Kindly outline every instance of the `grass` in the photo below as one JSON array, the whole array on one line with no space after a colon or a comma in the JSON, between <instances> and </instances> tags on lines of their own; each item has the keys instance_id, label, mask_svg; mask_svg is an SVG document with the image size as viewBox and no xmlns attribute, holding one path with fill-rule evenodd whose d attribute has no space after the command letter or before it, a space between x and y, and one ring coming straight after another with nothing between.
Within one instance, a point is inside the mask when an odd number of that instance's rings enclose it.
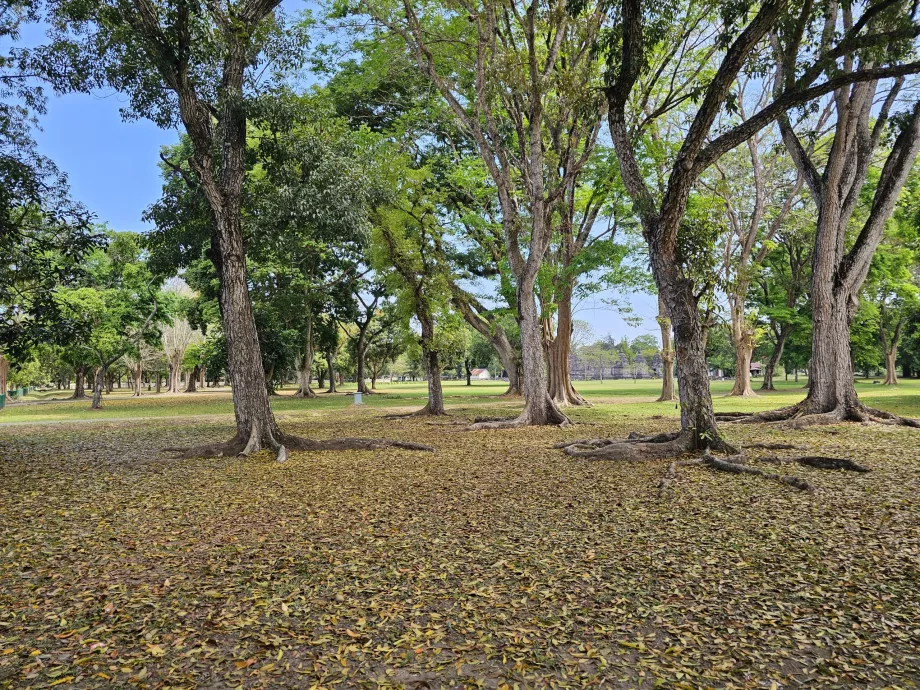
<instances>
[{"instance_id":1,"label":"grass","mask_svg":"<svg viewBox=\"0 0 920 690\"><path fill-rule=\"evenodd\" d=\"M856 459L873 470L867 474L795 468L819 489L812 495L761 478L731 476L695 466L684 469L673 493L663 498L656 489L666 462L626 463L576 461L551 448L562 439L673 429L674 404L653 403L657 383L619 382L578 384L597 404L573 411L577 427L465 432L461 424L476 415L510 414L519 403L492 396L504 390L499 384L446 385L453 420L384 420L382 409L420 407L426 391L422 384L398 384L356 409L346 395L311 400L275 399L285 430L318 438L360 434L429 443L437 452L295 453L282 465L265 452L246 458L171 460L159 448L225 439L232 431L230 413L227 394L108 400L106 410L89 415L87 403L12 407L0 413L2 421L58 419L52 426L0 426L0 688L543 688L920 688L920 431L848 424L795 432L759 425L723 427L731 442L780 441L805 446L811 452ZM860 383L860 394L871 404L918 416L919 386L911 380L895 390ZM791 383L775 394L745 401L726 399L727 382L712 384L719 409L763 409L794 401L803 393Z\"/></svg>"},{"instance_id":2,"label":"grass","mask_svg":"<svg viewBox=\"0 0 920 690\"><path fill-rule=\"evenodd\" d=\"M0 412L0 422L58 421L88 419L118 419L232 414L232 402L228 391L214 392L204 390L194 394L148 394L134 399L126 389L116 389L112 396L104 396L104 409L96 411L90 410L88 401L44 402L39 405L9 405ZM574 418L592 419L599 413L640 417L650 415L678 416L674 404L654 403L661 383L655 380L576 381L577 389L598 407L591 410L573 410ZM732 381L714 381L711 388L716 411L760 411L792 404L804 397L803 382L778 381L778 391L747 399L727 397ZM858 394L867 404L906 416L920 417L920 380L905 380L896 388L872 384L871 380L857 382ZM516 401L496 400L507 388L502 381L475 381L468 388L463 381L444 381L446 405L456 407L499 404L512 408ZM422 407L427 397L426 382L379 384L379 395L365 396L364 401L369 408L401 408ZM352 405L352 397L343 393L354 391L354 385L346 384L338 395L321 395L311 400L292 398L293 389L282 390L273 400L273 407L283 419L286 413L343 409ZM47 400L60 392L43 393Z\"/></svg>"}]
</instances>

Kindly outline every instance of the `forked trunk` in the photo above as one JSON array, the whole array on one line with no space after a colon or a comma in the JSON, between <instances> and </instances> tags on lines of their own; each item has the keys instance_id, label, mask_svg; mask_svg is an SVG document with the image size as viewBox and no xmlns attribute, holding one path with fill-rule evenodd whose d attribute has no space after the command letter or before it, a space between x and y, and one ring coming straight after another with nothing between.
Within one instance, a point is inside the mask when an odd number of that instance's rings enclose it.
<instances>
[{"instance_id":1,"label":"forked trunk","mask_svg":"<svg viewBox=\"0 0 920 690\"><path fill-rule=\"evenodd\" d=\"M760 390L774 391L776 390L774 382L775 371L782 357L786 340L791 333L791 327L787 324L783 324L780 329L773 350L764 370L764 380ZM786 377L788 380L788 371Z\"/></svg>"},{"instance_id":2,"label":"forked trunk","mask_svg":"<svg viewBox=\"0 0 920 690\"><path fill-rule=\"evenodd\" d=\"M568 417L559 409L549 393L547 376L544 366L542 338L542 330L536 303L534 286L536 275L532 277L525 277L521 280L517 290L518 316L521 336L523 373L522 386L525 403L524 409L518 419L519 423L531 425L556 425L569 423Z\"/></svg>"},{"instance_id":3,"label":"forked trunk","mask_svg":"<svg viewBox=\"0 0 920 690\"><path fill-rule=\"evenodd\" d=\"M570 375L571 338L573 326L571 308L572 289L569 287L560 291L557 300L557 324L555 336L552 331L553 327L549 319L544 320L543 334L548 375L548 393L555 403L562 406L587 405L587 401L574 389Z\"/></svg>"},{"instance_id":4,"label":"forked trunk","mask_svg":"<svg viewBox=\"0 0 920 690\"><path fill-rule=\"evenodd\" d=\"M897 344L893 344L885 353L886 376L883 385L898 385L898 381L896 369Z\"/></svg>"},{"instance_id":5,"label":"forked trunk","mask_svg":"<svg viewBox=\"0 0 920 690\"><path fill-rule=\"evenodd\" d=\"M313 319L311 314L307 318L304 347L304 351L302 356L298 355L298 361L296 362L298 375L298 389L294 395L296 397L315 398L316 394L311 387L313 372L314 351L313 344ZM322 386L321 379L318 386Z\"/></svg>"},{"instance_id":6,"label":"forked trunk","mask_svg":"<svg viewBox=\"0 0 920 690\"><path fill-rule=\"evenodd\" d=\"M660 329L662 346L661 350L662 368L662 392L656 402L672 402L677 400L674 382L674 365L675 353L672 338L672 328L671 321L667 314L667 307L660 293L658 297L658 315L657 319Z\"/></svg>"},{"instance_id":7,"label":"forked trunk","mask_svg":"<svg viewBox=\"0 0 920 690\"><path fill-rule=\"evenodd\" d=\"M188 377L187 384L184 392L189 393L197 392L197 387L199 379L201 366L197 364L190 373Z\"/></svg>"}]
</instances>

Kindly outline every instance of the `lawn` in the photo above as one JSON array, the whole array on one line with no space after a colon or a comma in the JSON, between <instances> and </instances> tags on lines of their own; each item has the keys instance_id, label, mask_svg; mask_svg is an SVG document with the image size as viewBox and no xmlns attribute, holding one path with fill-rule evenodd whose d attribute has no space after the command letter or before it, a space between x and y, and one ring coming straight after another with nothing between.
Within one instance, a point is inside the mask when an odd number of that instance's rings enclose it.
<instances>
[{"instance_id":1,"label":"lawn","mask_svg":"<svg viewBox=\"0 0 920 690\"><path fill-rule=\"evenodd\" d=\"M730 476L697 466L684 469L673 493L662 497L657 487L667 462L631 464L574 460L551 448L558 440L674 429L675 405L654 403L657 382L577 383L596 405L573 411L574 428L467 432L459 422L480 415L511 414L520 403L496 397L500 383L447 384L450 419L387 420L383 412L422 406L424 384L387 385L359 409L344 395L303 401L281 395L273 402L286 431L319 438L358 434L418 441L435 446L435 453L398 451L295 453L282 465L265 452L249 458L173 460L160 447L225 439L232 431L227 393L108 400L104 411L89 414L87 402L12 406L0 413L0 422L58 420L61 424L0 427L0 687L301 688L573 687L588 688L920 688L920 430L850 424L796 432L760 425L724 427L732 442L778 441L799 444L822 454L853 458L873 470L866 474L795 468L818 488L812 495L757 477ZM895 390L860 383L860 395L872 405L920 417L920 386L910 380ZM713 384L718 409L764 409L792 402L802 396L801 383L760 398L742 401L722 398L730 383ZM776 451L750 451L754 465L759 457Z\"/></svg>"}]
</instances>

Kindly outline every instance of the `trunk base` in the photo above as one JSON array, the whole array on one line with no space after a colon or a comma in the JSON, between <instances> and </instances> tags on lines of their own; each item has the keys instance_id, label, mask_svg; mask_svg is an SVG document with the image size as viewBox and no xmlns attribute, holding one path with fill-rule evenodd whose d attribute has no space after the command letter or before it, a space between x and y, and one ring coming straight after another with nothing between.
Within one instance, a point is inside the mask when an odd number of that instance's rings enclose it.
<instances>
[{"instance_id":1,"label":"trunk base","mask_svg":"<svg viewBox=\"0 0 920 690\"><path fill-rule=\"evenodd\" d=\"M572 424L568 416L561 412L554 402L547 397L546 402L548 403L539 415L526 406L520 415L513 418L476 421L466 429L471 431L513 428L528 426L557 426L564 428Z\"/></svg>"},{"instance_id":2,"label":"trunk base","mask_svg":"<svg viewBox=\"0 0 920 690\"><path fill-rule=\"evenodd\" d=\"M554 447L562 449L568 456L598 460L641 461L645 460L675 458L695 451L695 443L692 434L681 432L666 433L650 436L644 436L634 432L625 439L586 439L564 442ZM716 438L709 441L707 449L727 453L738 453L737 449L720 438Z\"/></svg>"},{"instance_id":3,"label":"trunk base","mask_svg":"<svg viewBox=\"0 0 920 690\"><path fill-rule=\"evenodd\" d=\"M750 414L729 413L717 415L717 420L732 423L746 424L753 423L765 423L781 425L791 429L804 429L812 426L836 424L844 422L875 423L889 425L897 425L915 428L920 428L920 421L869 407L857 401L852 404L841 404L830 410L823 410L807 399L800 403L775 410Z\"/></svg>"},{"instance_id":4,"label":"trunk base","mask_svg":"<svg viewBox=\"0 0 920 690\"><path fill-rule=\"evenodd\" d=\"M311 389L313 388L307 387L307 389L300 388L296 391L292 397L299 398L310 398L308 399L316 398L317 396L316 392Z\"/></svg>"}]
</instances>

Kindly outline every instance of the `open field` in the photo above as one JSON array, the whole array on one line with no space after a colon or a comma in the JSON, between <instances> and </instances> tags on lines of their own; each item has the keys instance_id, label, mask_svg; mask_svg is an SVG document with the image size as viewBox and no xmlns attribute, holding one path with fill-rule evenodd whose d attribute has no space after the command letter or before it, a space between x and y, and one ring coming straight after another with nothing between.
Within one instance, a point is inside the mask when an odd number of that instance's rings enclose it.
<instances>
[{"instance_id":1,"label":"open field","mask_svg":"<svg viewBox=\"0 0 920 690\"><path fill-rule=\"evenodd\" d=\"M134 399L127 389L116 389L111 396L103 396L104 410L90 411L88 401L49 402L50 398L64 395L58 391L26 397L27 402L41 401L40 405L12 404L0 412L0 423L60 420L179 416L233 414L229 388L214 392L207 389L191 394L148 394ZM635 416L652 415L679 416L675 404L654 403L661 383L656 380L611 380L607 381L577 381L575 387L597 406L592 409L571 411L575 419L592 418L598 414ZM778 391L747 399L726 397L732 386L732 381L713 381L712 388L716 411L743 410L765 410L794 403L804 397L804 380L798 382L777 381ZM898 387L885 387L866 381L857 382L857 391L866 404L907 416L920 417L920 380L904 380ZM464 382L444 381L445 405L455 408L484 405L508 407L508 415L517 402L496 397L505 391L507 385L500 381L475 381L468 388ZM407 411L416 406L421 407L427 398L427 384L423 381L408 383L378 384L379 394L365 397L365 404L371 408L403 408ZM354 384L345 384L338 395L321 394L314 400L292 398L293 389L281 390L273 400L273 407L282 417L289 412L314 412L351 407L352 397L345 394L354 390ZM630 403L629 407L621 407L619 403Z\"/></svg>"},{"instance_id":2,"label":"open field","mask_svg":"<svg viewBox=\"0 0 920 690\"><path fill-rule=\"evenodd\" d=\"M758 478L730 476L699 467L685 468L673 496L663 498L656 489L666 462L632 464L575 460L551 448L558 440L675 429L675 404L653 403L658 382L577 383L596 404L573 412L575 428L467 432L455 421L513 412L520 403L492 396L505 390L499 383L446 384L451 419L385 420L382 411L422 407L424 383L385 386L360 409L345 395L308 400L280 396L273 401L285 431L321 438L354 434L426 442L437 452L295 453L282 465L265 452L246 459L173 460L160 448L223 439L232 433L228 393L107 400L104 411L91 413L86 402L10 407L0 413L0 422L56 421L60 424L0 426L0 687L303 688L571 687L594 688L920 688L920 430L850 424L795 432L759 425L724 428L732 442L783 441L866 464L869 474L795 468L819 489L813 495ZM909 380L895 390L861 383L860 393L868 404L920 417L920 384ZM753 400L720 398L731 382L714 383L717 409L769 409L801 398L801 383Z\"/></svg>"}]
</instances>

